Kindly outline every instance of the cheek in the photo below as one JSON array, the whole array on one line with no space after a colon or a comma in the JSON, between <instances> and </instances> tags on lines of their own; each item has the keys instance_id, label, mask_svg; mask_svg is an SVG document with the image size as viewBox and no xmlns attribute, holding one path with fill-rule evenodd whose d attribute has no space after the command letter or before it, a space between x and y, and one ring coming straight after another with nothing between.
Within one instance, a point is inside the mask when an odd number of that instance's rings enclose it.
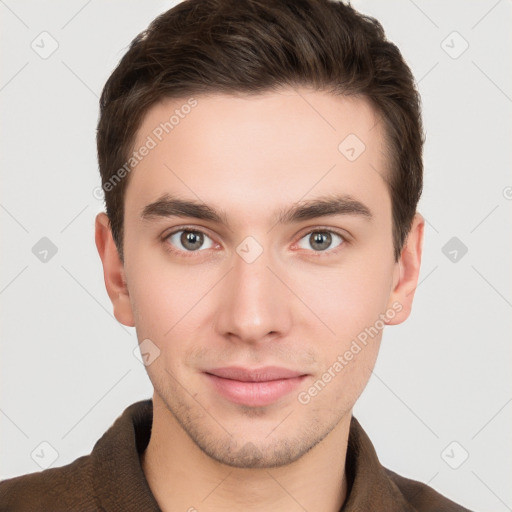
<instances>
[{"instance_id":1,"label":"cheek","mask_svg":"<svg viewBox=\"0 0 512 512\"><path fill-rule=\"evenodd\" d=\"M178 367L187 348L186 340L190 339L192 326L188 321L194 316L186 313L191 308L188 304L189 300L179 290L182 283L175 280L170 279L168 275L163 276L153 268L145 272L141 272L140 276L131 283L130 292L134 306L134 317L137 336L142 354L149 353L149 359L145 364L147 373L155 389L161 390L167 388L173 376L179 375Z\"/></svg>"},{"instance_id":2,"label":"cheek","mask_svg":"<svg viewBox=\"0 0 512 512\"><path fill-rule=\"evenodd\" d=\"M371 257L365 257L364 252L356 255L354 251L354 257L345 259L335 266L327 267L316 267L312 265L307 269L303 268L295 272L292 281L296 284L294 290L299 298L334 332L339 340L346 340L351 337L357 335L359 331L374 323L385 310L388 301L392 279L392 265L388 262Z\"/></svg>"},{"instance_id":3,"label":"cheek","mask_svg":"<svg viewBox=\"0 0 512 512\"><path fill-rule=\"evenodd\" d=\"M170 279L160 276L154 279L151 274L145 274L143 280L129 289L134 305L135 322L142 336L154 338L162 343L167 339L173 336L175 332L187 324L188 313L198 300L198 288L187 290L182 280Z\"/></svg>"},{"instance_id":4,"label":"cheek","mask_svg":"<svg viewBox=\"0 0 512 512\"><path fill-rule=\"evenodd\" d=\"M197 330L201 323L201 318L208 306L208 302L205 298L215 283L216 274L205 265L188 266L172 264L162 250L142 251L130 253L130 261L126 262L130 296L133 310L138 339L142 340L149 338L159 349L166 359L175 360L178 353L187 350L187 340L194 340L197 336Z\"/></svg>"},{"instance_id":5,"label":"cheek","mask_svg":"<svg viewBox=\"0 0 512 512\"><path fill-rule=\"evenodd\" d=\"M347 411L351 410L369 381L377 356L380 344L380 333L373 337L369 336L367 340L363 342L356 338L349 341L340 341L336 345L324 346L323 363L318 372L301 391L298 397L300 404L313 404L319 414L329 414L335 417L342 411Z\"/></svg>"},{"instance_id":6,"label":"cheek","mask_svg":"<svg viewBox=\"0 0 512 512\"><path fill-rule=\"evenodd\" d=\"M352 408L360 396L367 384L369 380L376 361L380 344L380 336L377 336L365 345L358 343L360 350L357 354L353 354L350 361L346 360L347 350L344 354L345 365L341 371L336 388L336 401L341 401L343 408ZM348 352L353 353L350 349Z\"/></svg>"}]
</instances>

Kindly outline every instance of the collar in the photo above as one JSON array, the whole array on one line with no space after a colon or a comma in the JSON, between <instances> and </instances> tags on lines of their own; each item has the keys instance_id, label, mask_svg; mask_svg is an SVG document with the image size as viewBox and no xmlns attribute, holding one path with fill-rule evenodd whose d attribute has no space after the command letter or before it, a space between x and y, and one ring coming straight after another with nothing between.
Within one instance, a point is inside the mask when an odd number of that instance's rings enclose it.
<instances>
[{"instance_id":1,"label":"collar","mask_svg":"<svg viewBox=\"0 0 512 512\"><path fill-rule=\"evenodd\" d=\"M153 409L152 399L148 399L130 405L98 441L91 452L91 460L93 468L93 487L100 506L107 512L141 510L152 512L161 512L143 472L139 456L146 448L149 442L151 432ZM405 500L403 495L380 463L372 443L357 420L352 416L349 436L346 463L346 469L348 486L347 499L339 512L378 510L402 512L415 511Z\"/></svg>"}]
</instances>

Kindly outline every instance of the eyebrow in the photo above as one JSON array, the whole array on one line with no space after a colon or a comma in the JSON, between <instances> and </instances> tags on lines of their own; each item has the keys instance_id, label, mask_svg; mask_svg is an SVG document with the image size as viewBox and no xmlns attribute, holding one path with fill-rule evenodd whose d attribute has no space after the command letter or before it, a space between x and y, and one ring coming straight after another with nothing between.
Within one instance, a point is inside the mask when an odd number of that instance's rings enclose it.
<instances>
[{"instance_id":1,"label":"eyebrow","mask_svg":"<svg viewBox=\"0 0 512 512\"><path fill-rule=\"evenodd\" d=\"M290 207L281 209L276 212L274 217L275 223L288 224L333 215L344 215L357 216L370 221L374 218L371 210L362 202L347 195L331 195L296 203ZM221 224L229 225L225 211L216 209L199 201L182 199L165 194L160 198L144 207L141 214L141 219L147 221L161 218L178 217L192 217L198 219L210 221Z\"/></svg>"}]
</instances>

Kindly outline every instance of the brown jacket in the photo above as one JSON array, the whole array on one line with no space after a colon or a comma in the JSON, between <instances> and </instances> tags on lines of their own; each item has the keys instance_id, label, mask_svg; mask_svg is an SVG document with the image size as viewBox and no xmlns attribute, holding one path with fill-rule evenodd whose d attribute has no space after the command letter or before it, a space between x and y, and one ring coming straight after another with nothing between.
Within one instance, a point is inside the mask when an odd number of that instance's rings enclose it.
<instances>
[{"instance_id":1,"label":"brown jacket","mask_svg":"<svg viewBox=\"0 0 512 512\"><path fill-rule=\"evenodd\" d=\"M0 482L0 511L21 512L101 511L106 512L161 512L152 494L141 467L139 456L145 449L149 441L152 421L152 400L144 400L130 405L103 436L96 443L90 455L80 457L68 465L12 478ZM464 508L442 496L425 484L405 478L381 466L371 442L357 420L352 418L347 454L346 467L349 488L346 501L340 512L413 512L470 512Z\"/></svg>"}]
</instances>

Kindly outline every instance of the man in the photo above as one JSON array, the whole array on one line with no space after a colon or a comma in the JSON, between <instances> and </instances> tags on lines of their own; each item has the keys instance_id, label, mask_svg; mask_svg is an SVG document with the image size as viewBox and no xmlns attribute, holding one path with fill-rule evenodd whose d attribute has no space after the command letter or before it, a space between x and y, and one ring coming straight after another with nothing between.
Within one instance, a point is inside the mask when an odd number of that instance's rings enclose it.
<instances>
[{"instance_id":1,"label":"man","mask_svg":"<svg viewBox=\"0 0 512 512\"><path fill-rule=\"evenodd\" d=\"M381 25L340 2L324 0L187 0L155 19L148 29L136 38L103 89L97 137L99 162L107 212L96 217L96 243L103 265L106 287L118 322L136 328L142 355L154 389L153 399L132 404L96 444L91 454L65 466L0 482L0 510L326 511L467 511L424 484L403 477L381 466L371 443L351 411L369 379L376 360L384 326L402 323L409 316L420 269L424 220L416 210L422 187L422 127L418 95L411 74L396 47L385 39Z\"/></svg>"}]
</instances>

